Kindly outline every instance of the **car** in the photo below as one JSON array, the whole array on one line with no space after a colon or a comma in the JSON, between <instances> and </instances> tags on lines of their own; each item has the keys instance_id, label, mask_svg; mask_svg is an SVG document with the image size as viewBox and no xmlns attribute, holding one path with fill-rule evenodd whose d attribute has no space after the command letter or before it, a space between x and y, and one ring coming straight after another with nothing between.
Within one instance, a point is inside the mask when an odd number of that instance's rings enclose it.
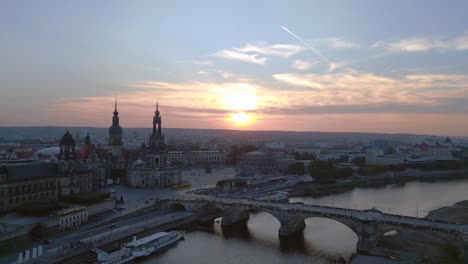
<instances>
[{"instance_id":1,"label":"car","mask_svg":"<svg viewBox=\"0 0 468 264\"><path fill-rule=\"evenodd\" d=\"M110 189L109 192L112 193L116 193L115 189Z\"/></svg>"}]
</instances>

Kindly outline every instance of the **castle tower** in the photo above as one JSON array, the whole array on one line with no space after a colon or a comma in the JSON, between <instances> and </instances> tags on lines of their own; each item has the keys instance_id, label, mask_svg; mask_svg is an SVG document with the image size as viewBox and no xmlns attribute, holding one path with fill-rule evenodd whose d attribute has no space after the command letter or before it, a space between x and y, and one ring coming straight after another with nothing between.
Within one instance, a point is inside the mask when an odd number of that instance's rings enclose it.
<instances>
[{"instance_id":1,"label":"castle tower","mask_svg":"<svg viewBox=\"0 0 468 264\"><path fill-rule=\"evenodd\" d=\"M112 125L109 129L109 151L112 155L114 157L120 156L122 153L123 145L122 141L123 131L122 127L119 124L119 118L117 108L117 100L115 97L115 109L114 109L112 121Z\"/></svg>"}]
</instances>

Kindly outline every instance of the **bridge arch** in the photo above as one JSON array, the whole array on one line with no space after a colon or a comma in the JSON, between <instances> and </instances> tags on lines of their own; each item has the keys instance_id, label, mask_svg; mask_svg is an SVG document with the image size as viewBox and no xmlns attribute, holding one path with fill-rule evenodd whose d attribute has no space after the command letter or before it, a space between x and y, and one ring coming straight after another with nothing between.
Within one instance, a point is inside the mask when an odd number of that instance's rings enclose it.
<instances>
[{"instance_id":1,"label":"bridge arch","mask_svg":"<svg viewBox=\"0 0 468 264\"><path fill-rule=\"evenodd\" d=\"M170 203L167 207L166 209L174 211L189 211L184 204L176 202L172 203Z\"/></svg>"},{"instance_id":2,"label":"bridge arch","mask_svg":"<svg viewBox=\"0 0 468 264\"><path fill-rule=\"evenodd\" d=\"M339 252L346 258L350 256L357 251L357 248L359 239L359 235L350 223L342 220L323 216L309 216L304 218L305 226L303 233L305 240L312 241L315 246L318 250L333 253Z\"/></svg>"}]
</instances>

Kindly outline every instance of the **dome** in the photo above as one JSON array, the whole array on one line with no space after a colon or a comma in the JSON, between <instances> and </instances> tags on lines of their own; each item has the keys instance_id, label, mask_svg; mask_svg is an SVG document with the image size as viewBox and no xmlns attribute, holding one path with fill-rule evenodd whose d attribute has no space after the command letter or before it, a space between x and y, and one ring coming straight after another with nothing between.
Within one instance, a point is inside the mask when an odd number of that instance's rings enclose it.
<instances>
[{"instance_id":1,"label":"dome","mask_svg":"<svg viewBox=\"0 0 468 264\"><path fill-rule=\"evenodd\" d=\"M75 142L72 136L69 132L68 130L64 135L60 141L60 145L75 146Z\"/></svg>"},{"instance_id":2,"label":"dome","mask_svg":"<svg viewBox=\"0 0 468 264\"><path fill-rule=\"evenodd\" d=\"M50 147L52 148L48 148L42 149L35 153L38 155L52 156L57 155L60 153L60 148L58 147Z\"/></svg>"}]
</instances>

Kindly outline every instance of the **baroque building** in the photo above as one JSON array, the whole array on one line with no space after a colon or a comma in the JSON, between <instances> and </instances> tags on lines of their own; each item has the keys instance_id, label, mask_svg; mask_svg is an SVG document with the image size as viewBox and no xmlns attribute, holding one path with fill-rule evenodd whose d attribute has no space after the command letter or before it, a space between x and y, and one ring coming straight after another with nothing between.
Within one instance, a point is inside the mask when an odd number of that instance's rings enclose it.
<instances>
[{"instance_id":1,"label":"baroque building","mask_svg":"<svg viewBox=\"0 0 468 264\"><path fill-rule=\"evenodd\" d=\"M157 103L156 108L154 113L152 131L149 137L148 147L142 148L141 158L132 163L128 168L127 173L127 184L133 187L160 187L176 185L181 183L181 166L168 162L168 154L163 132L162 131L162 117Z\"/></svg>"},{"instance_id":2,"label":"baroque building","mask_svg":"<svg viewBox=\"0 0 468 264\"><path fill-rule=\"evenodd\" d=\"M58 162L52 161L27 161L21 160L5 161L0 164L0 212L13 210L24 203L31 202L44 202L57 203L61 195L67 195L80 192L88 192L93 190L95 183L96 171L92 165L91 158L88 163L79 160L75 148L75 141L70 133L67 131L61 139L59 145L60 150L58 160Z\"/></svg>"},{"instance_id":3,"label":"baroque building","mask_svg":"<svg viewBox=\"0 0 468 264\"><path fill-rule=\"evenodd\" d=\"M93 190L94 178L95 172L86 164L77 160L77 156L75 150L75 142L71 134L67 131L60 141L60 145L58 183L58 196L82 192L89 192Z\"/></svg>"}]
</instances>

